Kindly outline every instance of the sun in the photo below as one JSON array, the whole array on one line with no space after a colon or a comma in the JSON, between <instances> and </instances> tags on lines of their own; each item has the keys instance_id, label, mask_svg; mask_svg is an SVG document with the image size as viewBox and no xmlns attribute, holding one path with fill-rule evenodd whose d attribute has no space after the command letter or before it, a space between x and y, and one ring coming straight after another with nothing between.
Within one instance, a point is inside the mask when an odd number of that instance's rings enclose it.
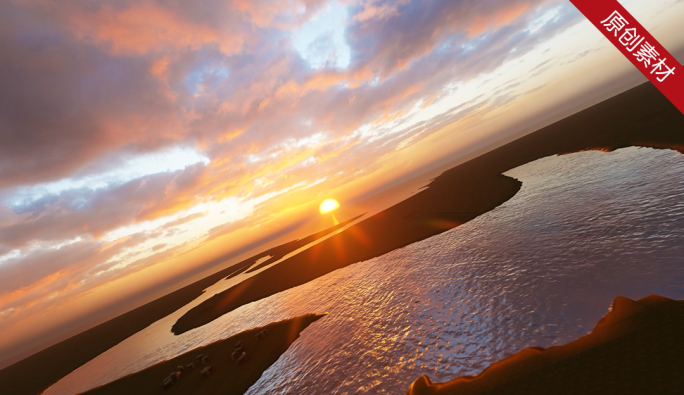
<instances>
[{"instance_id":1,"label":"sun","mask_svg":"<svg viewBox=\"0 0 684 395\"><path fill-rule=\"evenodd\" d=\"M325 214L335 210L340 207L339 203L336 200L332 199L325 199L320 205L319 210L321 214Z\"/></svg>"}]
</instances>

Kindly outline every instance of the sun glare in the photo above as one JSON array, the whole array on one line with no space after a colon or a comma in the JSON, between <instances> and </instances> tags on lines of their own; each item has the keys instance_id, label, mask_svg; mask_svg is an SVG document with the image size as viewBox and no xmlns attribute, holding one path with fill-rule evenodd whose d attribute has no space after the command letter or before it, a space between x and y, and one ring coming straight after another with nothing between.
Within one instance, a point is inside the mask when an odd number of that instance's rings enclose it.
<instances>
[{"instance_id":1,"label":"sun glare","mask_svg":"<svg viewBox=\"0 0 684 395\"><path fill-rule=\"evenodd\" d=\"M332 199L325 199L320 205L319 210L321 214L325 214L335 210L340 206L338 202L336 200Z\"/></svg>"}]
</instances>

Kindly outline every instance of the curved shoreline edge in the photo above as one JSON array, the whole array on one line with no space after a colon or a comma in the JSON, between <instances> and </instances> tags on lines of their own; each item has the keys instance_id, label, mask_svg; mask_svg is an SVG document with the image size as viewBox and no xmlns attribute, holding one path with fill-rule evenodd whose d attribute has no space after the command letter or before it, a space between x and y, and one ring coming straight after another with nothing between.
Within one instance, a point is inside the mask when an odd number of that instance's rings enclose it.
<instances>
[{"instance_id":1,"label":"curved shoreline edge","mask_svg":"<svg viewBox=\"0 0 684 395\"><path fill-rule=\"evenodd\" d=\"M308 250L293 257L307 264L285 264L287 260L255 276L242 288L248 292L230 305L228 312L241 305L303 283L340 267L344 262L353 263L350 259L366 260L450 229L498 206L514 195L520 187L516 180L501 175L506 171L546 156L592 149L616 149L631 146L671 149L684 153L684 116L650 83L645 83L451 169L439 176L425 189L408 199L366 220L331 238L325 246ZM71 372L127 338L192 301L207 288L235 271L234 265L149 303L43 350L0 371L0 389L11 395L37 395ZM320 261L321 253L345 253L345 247L348 253L326 265L313 265L307 263ZM211 317L200 315L201 321L187 320L176 328L179 333ZM280 279L274 273L284 272L287 267L286 277Z\"/></svg>"},{"instance_id":2,"label":"curved shoreline edge","mask_svg":"<svg viewBox=\"0 0 684 395\"><path fill-rule=\"evenodd\" d=\"M652 295L637 301L619 296L614 300L611 311L599 321L591 333L567 344L548 348L528 348L491 365L478 375L460 377L445 383L432 383L427 376L421 376L410 385L407 395L555 394L674 394L684 392L684 377L681 370L684 363L684 301L676 301L659 296Z\"/></svg>"},{"instance_id":3,"label":"curved shoreline edge","mask_svg":"<svg viewBox=\"0 0 684 395\"><path fill-rule=\"evenodd\" d=\"M377 257L393 250L430 237L455 227L491 210L513 197L520 189L522 182L503 175L506 171L547 156L590 150L610 151L630 146L674 149L684 154L684 115L650 84L644 84L589 108L444 172L429 184L428 188L393 206L348 228L344 231L212 297L184 314L172 327L172 332L178 335L206 324L244 305L303 284L345 266Z\"/></svg>"},{"instance_id":4,"label":"curved shoreline edge","mask_svg":"<svg viewBox=\"0 0 684 395\"><path fill-rule=\"evenodd\" d=\"M82 395L139 395L162 394L170 395L177 394L208 394L241 395L257 382L263 373L300 337L300 333L310 325L326 315L327 314L310 314L273 323L245 331L202 347L197 348L106 384L86 391ZM176 383L165 389L160 385L163 379L180 365L185 366L191 363L197 364L194 368L184 369ZM230 358L237 342L242 342L248 359L239 366ZM202 377L201 370L208 366L212 366L212 373L207 377ZM268 334L260 340L256 340L255 335L267 328ZM197 362L196 355L209 355L206 363Z\"/></svg>"}]
</instances>

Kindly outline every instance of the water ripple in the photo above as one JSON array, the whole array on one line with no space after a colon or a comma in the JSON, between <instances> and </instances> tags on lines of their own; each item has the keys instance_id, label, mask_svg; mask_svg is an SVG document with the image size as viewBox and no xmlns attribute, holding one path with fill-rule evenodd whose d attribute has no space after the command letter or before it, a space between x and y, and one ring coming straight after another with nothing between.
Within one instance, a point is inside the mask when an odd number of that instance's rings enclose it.
<instances>
[{"instance_id":1,"label":"water ripple","mask_svg":"<svg viewBox=\"0 0 684 395\"><path fill-rule=\"evenodd\" d=\"M327 317L308 327L284 355L264 373L247 394L403 394L411 381L423 373L440 382L461 375L478 373L491 363L529 346L547 347L565 343L589 332L617 294L636 299L653 294L684 300L684 156L669 150L626 148L608 154L592 151L541 159L505 173L524 182L521 191L508 202L462 226L363 263L351 265L303 285L244 306L203 327L175 337L168 332L171 324L197 301L116 346L53 386L46 394L69 394L106 382L192 348L258 325L307 313L330 311ZM220 282L209 294L231 286Z\"/></svg>"}]
</instances>

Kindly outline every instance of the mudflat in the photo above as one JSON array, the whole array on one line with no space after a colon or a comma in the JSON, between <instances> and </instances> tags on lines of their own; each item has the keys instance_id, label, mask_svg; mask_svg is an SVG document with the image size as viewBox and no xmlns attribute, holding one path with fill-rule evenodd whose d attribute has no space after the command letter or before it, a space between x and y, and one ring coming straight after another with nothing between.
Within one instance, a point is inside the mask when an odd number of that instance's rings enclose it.
<instances>
[{"instance_id":1,"label":"mudflat","mask_svg":"<svg viewBox=\"0 0 684 395\"><path fill-rule=\"evenodd\" d=\"M458 378L444 384L433 384L425 375L412 382L407 395L441 395L522 394L528 395L543 394L588 394L673 394L684 393L684 375L681 370L684 365L684 301L676 301L653 295L637 301L617 296L610 312L599 322L591 333L565 345L546 349L529 348L492 365L479 375Z\"/></svg>"},{"instance_id":2,"label":"mudflat","mask_svg":"<svg viewBox=\"0 0 684 395\"><path fill-rule=\"evenodd\" d=\"M641 85L447 171L438 177L425 189L406 200L358 223L320 243L258 274L226 292L220 293L181 317L172 329L178 334L203 325L243 305L305 283L339 268L375 257L450 229L493 209L516 194L521 182L502 175L507 170L550 155L593 149L610 150L630 146L676 149L684 154L684 117L650 82ZM37 394L72 371L123 340L195 299L204 289L236 271L238 264L217 273L46 349L0 371L0 387L7 394Z\"/></svg>"}]
</instances>

